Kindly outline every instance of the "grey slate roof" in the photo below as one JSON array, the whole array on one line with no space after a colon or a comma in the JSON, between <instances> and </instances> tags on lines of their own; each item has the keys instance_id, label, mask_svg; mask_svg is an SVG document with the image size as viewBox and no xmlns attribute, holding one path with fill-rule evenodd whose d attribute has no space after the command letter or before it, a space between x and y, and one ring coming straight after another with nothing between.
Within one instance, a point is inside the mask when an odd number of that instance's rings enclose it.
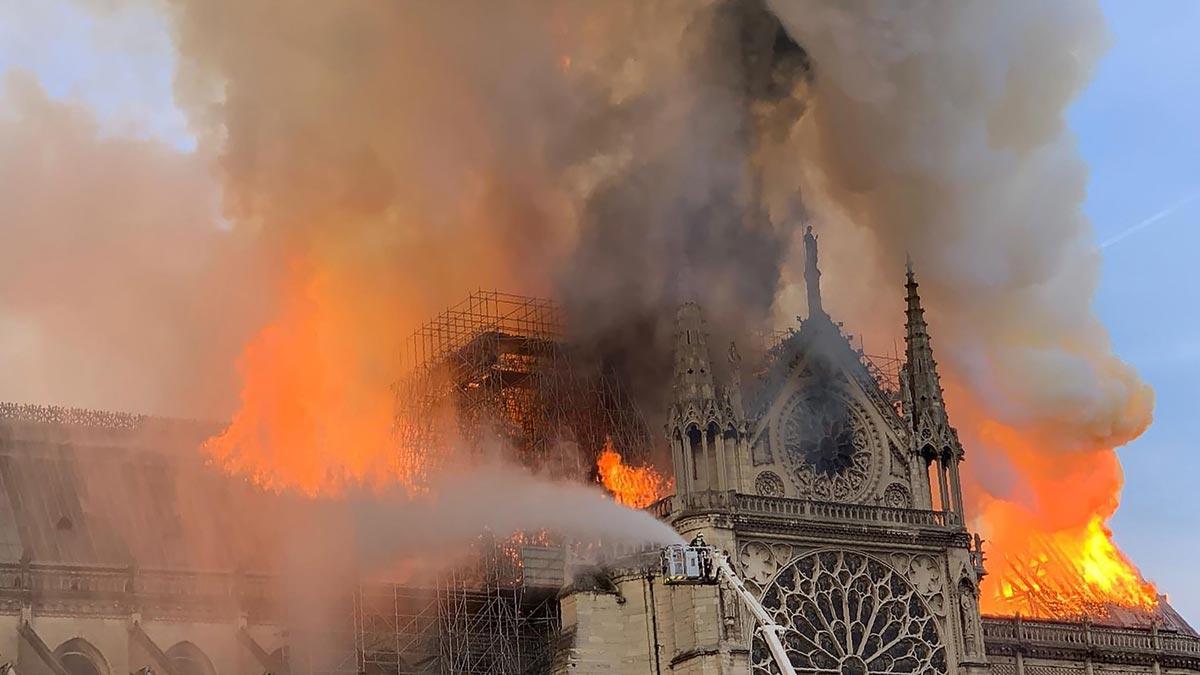
<instances>
[{"instance_id":1,"label":"grey slate roof","mask_svg":"<svg viewBox=\"0 0 1200 675\"><path fill-rule=\"evenodd\" d=\"M202 570L259 569L266 565L271 544L267 519L255 516L276 507L279 500L205 465L198 446L219 427L210 424L72 409L0 404L0 562L19 562L26 555L32 562L71 565L136 566L155 569Z\"/></svg>"}]
</instances>

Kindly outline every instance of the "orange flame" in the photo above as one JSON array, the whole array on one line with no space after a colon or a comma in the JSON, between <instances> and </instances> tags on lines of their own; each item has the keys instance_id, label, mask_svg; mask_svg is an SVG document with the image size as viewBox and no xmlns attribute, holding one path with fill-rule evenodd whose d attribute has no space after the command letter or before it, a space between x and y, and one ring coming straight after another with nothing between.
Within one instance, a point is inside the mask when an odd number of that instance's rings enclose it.
<instances>
[{"instance_id":1,"label":"orange flame","mask_svg":"<svg viewBox=\"0 0 1200 675\"><path fill-rule=\"evenodd\" d=\"M1144 578L1116 546L1106 522L1116 510L1122 481L1119 463L1112 449L1089 448L1073 453L1048 450L1049 440L1030 430L1019 430L988 420L980 424L980 442L1001 450L1019 473L1023 492L1008 499L982 496L978 521L991 541L987 551L992 561L982 589L981 606L986 613L1064 619L1107 615L1115 606L1149 612L1158 608L1158 590Z\"/></svg>"},{"instance_id":2,"label":"orange flame","mask_svg":"<svg viewBox=\"0 0 1200 675\"><path fill-rule=\"evenodd\" d=\"M215 465L274 490L292 489L310 496L338 494L350 484L399 485L417 493L424 490L429 458L419 453L400 453L392 430L394 406L388 385L399 365L387 361L401 332L396 324L393 296L362 292L333 268L297 266L281 313L246 346L239 364L244 383L241 406L227 431L207 441L205 448ZM1107 447L1081 447L1070 451L1054 430L1014 428L991 420L968 392L959 389L952 401L954 420L974 435L965 444L1004 458L1015 471L1013 494L1000 497L979 485L988 466L977 461L964 463L968 493L975 498L968 511L988 541L989 573L983 584L981 602L985 612L1056 618L1096 615L1113 606L1153 610L1159 595L1115 545L1106 524L1116 509L1122 480L1115 452ZM629 466L609 441L597 459L598 478L618 503L635 508L644 508L673 489L673 482L650 466Z\"/></svg>"},{"instance_id":3,"label":"orange flame","mask_svg":"<svg viewBox=\"0 0 1200 675\"><path fill-rule=\"evenodd\" d=\"M238 365L243 382L241 404L230 425L222 434L209 439L203 447L213 462L228 473L246 476L262 487L276 491L295 490L309 496L336 495L350 484L396 485L419 490L424 471L421 466L403 464L391 433L393 407L386 381L379 381L375 357L351 327L352 295L331 276L297 264L293 270L292 286L281 314L245 346Z\"/></svg>"},{"instance_id":4,"label":"orange flame","mask_svg":"<svg viewBox=\"0 0 1200 675\"><path fill-rule=\"evenodd\" d=\"M1057 618L1104 615L1112 605L1151 612L1158 606L1158 596L1155 587L1144 580L1111 541L1111 533L1099 517L1095 517L1080 531L1065 531L1037 537L1032 548L1039 552L1032 558L1006 557L1004 569L999 571L999 580L987 605L988 610L1002 613Z\"/></svg>"},{"instance_id":5,"label":"orange flame","mask_svg":"<svg viewBox=\"0 0 1200 675\"><path fill-rule=\"evenodd\" d=\"M633 508L643 508L653 503L673 490L673 481L663 476L651 466L634 467L625 464L622 455L614 449L611 440L606 440L604 448L597 460L597 468L601 482L618 503Z\"/></svg>"}]
</instances>

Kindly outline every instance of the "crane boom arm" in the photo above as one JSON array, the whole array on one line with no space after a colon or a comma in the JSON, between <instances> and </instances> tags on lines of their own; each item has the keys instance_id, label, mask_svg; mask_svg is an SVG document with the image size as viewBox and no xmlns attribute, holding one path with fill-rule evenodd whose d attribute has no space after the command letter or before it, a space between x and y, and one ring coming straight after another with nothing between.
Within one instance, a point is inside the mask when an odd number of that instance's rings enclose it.
<instances>
[{"instance_id":1,"label":"crane boom arm","mask_svg":"<svg viewBox=\"0 0 1200 675\"><path fill-rule=\"evenodd\" d=\"M778 625L756 597L749 591L730 565L727 555L710 546L704 545L702 538L698 537L691 545L677 544L669 545L662 550L661 557L663 578L667 584L689 584L712 585L719 584L723 577L730 585L739 598L751 611L768 646L770 653L782 675L796 675L781 639L784 628Z\"/></svg>"},{"instance_id":2,"label":"crane boom arm","mask_svg":"<svg viewBox=\"0 0 1200 675\"><path fill-rule=\"evenodd\" d=\"M747 589L742 581L733 571L726 556L719 554L714 551L712 556L720 574L724 576L736 594L755 616L760 626L763 636L776 663L783 675L797 675L787 655L780 636L784 631L766 611L756 597Z\"/></svg>"}]
</instances>

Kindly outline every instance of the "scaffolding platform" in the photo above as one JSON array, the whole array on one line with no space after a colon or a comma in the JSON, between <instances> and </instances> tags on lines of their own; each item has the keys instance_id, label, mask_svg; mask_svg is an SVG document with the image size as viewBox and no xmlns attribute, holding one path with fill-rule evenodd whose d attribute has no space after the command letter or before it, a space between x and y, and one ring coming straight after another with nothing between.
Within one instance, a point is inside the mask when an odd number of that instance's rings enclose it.
<instances>
[{"instance_id":1,"label":"scaffolding platform","mask_svg":"<svg viewBox=\"0 0 1200 675\"><path fill-rule=\"evenodd\" d=\"M643 418L612 371L577 353L565 339L562 310L550 300L490 291L479 291L439 314L407 339L405 361L409 372L396 385L396 430L402 461L407 465L428 466L440 456L438 449L450 435L470 446L488 438L499 439L522 464L559 477L587 481L594 479L595 461L607 441L631 462L647 461L652 442Z\"/></svg>"},{"instance_id":2,"label":"scaffolding platform","mask_svg":"<svg viewBox=\"0 0 1200 675\"><path fill-rule=\"evenodd\" d=\"M561 310L551 300L480 290L442 312L412 334L405 344L406 376L395 384L397 459L409 466L434 467L452 454L445 452L447 444L478 446L496 439L521 463L548 475L584 482L594 481L596 458L608 442L633 462L646 461L652 445L644 420L613 374L575 351L566 341ZM531 673L548 671L561 630L557 595L565 580L566 550L546 535L497 539L484 532L462 564L453 566L424 587L359 582L353 610L354 657L340 662L360 673Z\"/></svg>"}]
</instances>

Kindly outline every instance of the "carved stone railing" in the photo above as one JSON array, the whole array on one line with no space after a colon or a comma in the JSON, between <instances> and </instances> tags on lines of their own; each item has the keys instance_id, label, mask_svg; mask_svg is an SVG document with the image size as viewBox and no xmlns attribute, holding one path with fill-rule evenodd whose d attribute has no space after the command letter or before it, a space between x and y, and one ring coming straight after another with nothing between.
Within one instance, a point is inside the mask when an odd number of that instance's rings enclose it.
<instances>
[{"instance_id":1,"label":"carved stone railing","mask_svg":"<svg viewBox=\"0 0 1200 675\"><path fill-rule=\"evenodd\" d=\"M1020 652L1027 655L1060 658L1072 656L1081 661L1087 659L1102 661L1119 656L1121 661L1137 658L1145 662L1175 663L1200 668L1200 637L1175 631L1160 630L1156 627L1145 628L1110 626L1083 621L1076 622L1022 619L1014 617L984 617L982 624L984 640L989 654L1005 654Z\"/></svg>"},{"instance_id":2,"label":"carved stone railing","mask_svg":"<svg viewBox=\"0 0 1200 675\"><path fill-rule=\"evenodd\" d=\"M59 406L49 406L0 402L0 421L115 429L136 429L148 418L142 415Z\"/></svg>"},{"instance_id":3,"label":"carved stone railing","mask_svg":"<svg viewBox=\"0 0 1200 675\"><path fill-rule=\"evenodd\" d=\"M147 415L59 406L48 406L0 402L0 433L11 440L34 441L45 443L62 442L90 445L119 438L124 446L139 438L145 444L156 446L163 445L164 440L191 444L221 431L226 424L209 421L151 416Z\"/></svg>"},{"instance_id":4,"label":"carved stone railing","mask_svg":"<svg viewBox=\"0 0 1200 675\"><path fill-rule=\"evenodd\" d=\"M238 608L259 611L269 602L274 591L270 576L256 573L185 571L125 568L114 566L94 566L30 563L0 563L0 607L10 611L23 605L54 612L72 613L71 607L78 605L81 613L94 612L109 614L131 611L135 608L153 608L172 613L174 608L193 610L201 605L233 612Z\"/></svg>"},{"instance_id":5,"label":"carved stone railing","mask_svg":"<svg viewBox=\"0 0 1200 675\"><path fill-rule=\"evenodd\" d=\"M135 611L156 616L177 617L248 614L271 621L284 608L280 577L262 572L241 572L230 570L187 570L126 567L115 565L82 565L30 562L0 563L0 613L14 613L28 606L36 614L117 616ZM501 566L514 565L516 576L503 582L524 585L525 564L539 556L536 582L541 588L561 586L565 552L558 546L522 545L515 548L516 559L498 561ZM344 584L333 583L320 591L350 603L356 590L360 594L367 588L407 588L406 584L386 579L350 578ZM453 592L471 593L482 589L484 583L470 575L496 572L490 566L487 570L463 568L440 582ZM623 552L627 555L652 553L657 556L658 546L639 544ZM486 583L495 584L497 579L489 578Z\"/></svg>"},{"instance_id":6,"label":"carved stone railing","mask_svg":"<svg viewBox=\"0 0 1200 675\"><path fill-rule=\"evenodd\" d=\"M128 592L132 587L131 575L128 570L118 568L47 565L6 565L0 568L0 588L50 594L77 593L117 594Z\"/></svg>"},{"instance_id":7,"label":"carved stone railing","mask_svg":"<svg viewBox=\"0 0 1200 675\"><path fill-rule=\"evenodd\" d=\"M659 499L643 509L660 520L664 520L671 515L673 508L673 500L676 498L672 495Z\"/></svg>"},{"instance_id":8,"label":"carved stone railing","mask_svg":"<svg viewBox=\"0 0 1200 675\"><path fill-rule=\"evenodd\" d=\"M868 522L886 525L910 525L939 528L957 528L959 524L956 514L949 512L896 508L872 505L839 503L744 494L732 492L707 491L679 496L665 497L646 508L650 513L663 520L675 515L711 511L818 521Z\"/></svg>"}]
</instances>

